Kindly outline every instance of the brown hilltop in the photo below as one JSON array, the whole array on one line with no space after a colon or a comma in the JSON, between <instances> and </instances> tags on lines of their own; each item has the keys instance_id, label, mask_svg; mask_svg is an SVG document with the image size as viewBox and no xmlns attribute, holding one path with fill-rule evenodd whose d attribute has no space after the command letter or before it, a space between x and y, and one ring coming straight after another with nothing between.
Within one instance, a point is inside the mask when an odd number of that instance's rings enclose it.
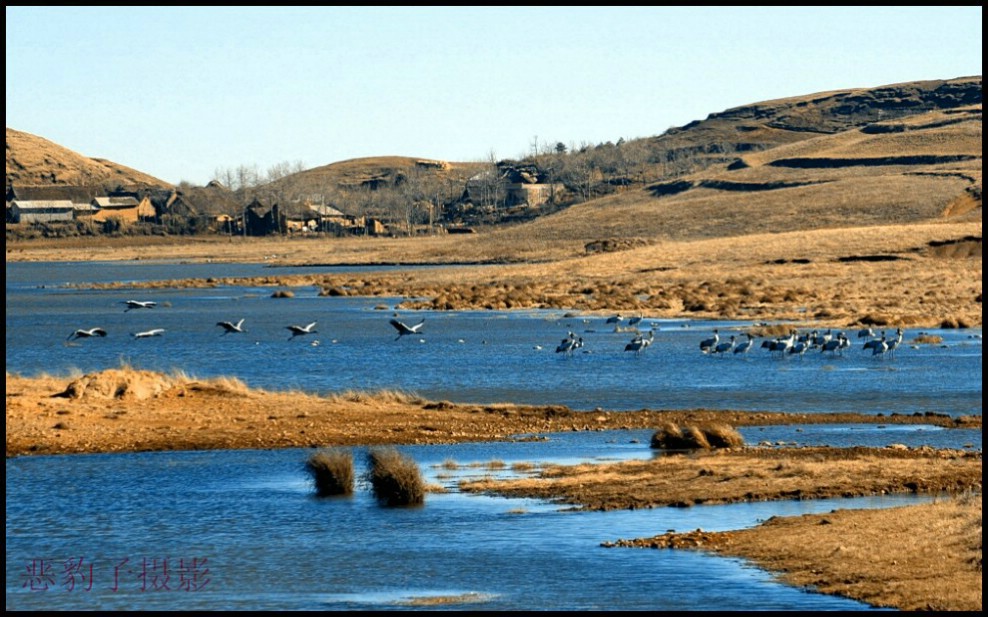
<instances>
[{"instance_id":1,"label":"brown hilltop","mask_svg":"<svg viewBox=\"0 0 988 617\"><path fill-rule=\"evenodd\" d=\"M6 184L35 185L124 186L172 186L166 182L147 174L105 159L87 157L41 137L6 127Z\"/></svg>"}]
</instances>

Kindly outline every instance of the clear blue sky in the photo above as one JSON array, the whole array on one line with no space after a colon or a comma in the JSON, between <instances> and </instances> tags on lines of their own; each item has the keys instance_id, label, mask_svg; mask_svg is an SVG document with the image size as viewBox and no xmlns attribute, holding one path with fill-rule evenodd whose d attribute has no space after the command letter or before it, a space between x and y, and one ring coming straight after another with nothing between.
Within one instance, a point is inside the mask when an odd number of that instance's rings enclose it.
<instances>
[{"instance_id":1,"label":"clear blue sky","mask_svg":"<svg viewBox=\"0 0 988 617\"><path fill-rule=\"evenodd\" d=\"M6 16L6 127L40 136L84 155L109 159L171 182L207 183L216 170L255 165L262 172L281 162L301 162L307 169L357 157L397 155L458 161L516 158L531 152L533 144L590 144L651 136L739 105L825 91L982 74L982 7L482 7L285 7L7 7Z\"/></svg>"}]
</instances>

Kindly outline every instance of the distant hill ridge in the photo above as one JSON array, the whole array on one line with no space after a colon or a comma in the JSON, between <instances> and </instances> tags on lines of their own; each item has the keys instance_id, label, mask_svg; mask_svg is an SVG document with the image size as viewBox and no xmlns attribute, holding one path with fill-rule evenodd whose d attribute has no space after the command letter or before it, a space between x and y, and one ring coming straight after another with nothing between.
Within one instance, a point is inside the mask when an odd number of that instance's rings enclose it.
<instances>
[{"instance_id":1,"label":"distant hill ridge","mask_svg":"<svg viewBox=\"0 0 988 617\"><path fill-rule=\"evenodd\" d=\"M645 138L653 150L661 150L669 159L690 155L698 167L732 162L736 165L752 164L738 159L738 154L761 152L806 141L818 136L837 134L852 128L889 132L905 131L905 126L889 122L934 111L980 106L982 102L981 75L951 79L918 81L868 88L857 88L810 94L750 104L719 112L656 136ZM87 157L42 138L6 127L7 184L38 185L173 186L148 174L108 160ZM439 173L452 172L462 176L480 167L482 163L452 163L402 156L383 156L352 159L328 164L292 174L278 181L308 187L317 192L320 187L372 185L419 167ZM815 154L776 158L766 164L778 167L809 167L847 164ZM910 153L901 154L912 158L911 163L904 159L899 164L930 164L932 160L914 157L953 155L937 153ZM878 156L874 164L888 164L887 156ZM868 164L862 157L856 164ZM721 188L728 189L729 183L722 183ZM961 153L955 156L973 156Z\"/></svg>"},{"instance_id":2,"label":"distant hill ridge","mask_svg":"<svg viewBox=\"0 0 988 617\"><path fill-rule=\"evenodd\" d=\"M105 159L87 157L41 137L6 127L6 185L16 184L25 185L65 185L114 187L118 185L170 187L171 184L151 175Z\"/></svg>"}]
</instances>

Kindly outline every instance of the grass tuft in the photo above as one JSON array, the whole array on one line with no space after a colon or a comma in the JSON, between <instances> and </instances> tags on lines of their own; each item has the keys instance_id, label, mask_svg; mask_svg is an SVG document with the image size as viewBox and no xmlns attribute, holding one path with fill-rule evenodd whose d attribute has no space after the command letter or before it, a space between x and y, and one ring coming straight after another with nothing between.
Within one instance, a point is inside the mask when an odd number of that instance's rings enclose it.
<instances>
[{"instance_id":1,"label":"grass tuft","mask_svg":"<svg viewBox=\"0 0 988 617\"><path fill-rule=\"evenodd\" d=\"M667 423L654 433L651 439L650 448L673 450L706 450L724 448L740 447L744 445L744 439L738 431L729 425L721 423L714 423L681 427L673 423Z\"/></svg>"},{"instance_id":2,"label":"grass tuft","mask_svg":"<svg viewBox=\"0 0 988 617\"><path fill-rule=\"evenodd\" d=\"M318 496L352 495L354 488L354 469L352 453L348 450L336 449L326 449L315 453L307 460L305 465L307 470L313 478Z\"/></svg>"},{"instance_id":3,"label":"grass tuft","mask_svg":"<svg viewBox=\"0 0 988 617\"><path fill-rule=\"evenodd\" d=\"M423 504L426 490L425 484L415 461L409 457L402 454L394 447L386 446L373 448L368 452L369 479L374 495L383 503L389 506L406 506Z\"/></svg>"}]
</instances>

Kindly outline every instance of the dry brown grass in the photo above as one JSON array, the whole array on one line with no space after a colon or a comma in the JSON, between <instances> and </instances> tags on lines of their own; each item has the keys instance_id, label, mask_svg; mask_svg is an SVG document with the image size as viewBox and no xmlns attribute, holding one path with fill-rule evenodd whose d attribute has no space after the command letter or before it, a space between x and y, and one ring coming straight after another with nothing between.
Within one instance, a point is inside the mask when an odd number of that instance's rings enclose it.
<instances>
[{"instance_id":1,"label":"dry brown grass","mask_svg":"<svg viewBox=\"0 0 988 617\"><path fill-rule=\"evenodd\" d=\"M605 546L699 549L747 559L792 585L811 588L818 592L852 598L876 606L911 611L982 611L982 503L979 491L922 505L872 510L835 510L829 513L787 517L774 517L756 527L737 531L668 533L653 537L605 543Z\"/></svg>"},{"instance_id":2,"label":"dry brown grass","mask_svg":"<svg viewBox=\"0 0 988 617\"><path fill-rule=\"evenodd\" d=\"M414 405L423 403L423 399L413 393L401 390L383 390L369 391L348 390L338 393L329 394L327 398L343 402L357 403L371 405L379 405L384 406L389 404Z\"/></svg>"},{"instance_id":3,"label":"dry brown grass","mask_svg":"<svg viewBox=\"0 0 988 617\"><path fill-rule=\"evenodd\" d=\"M717 448L732 448L744 446L744 440L741 434L734 428L724 423L712 423L701 425L693 425L681 426L671 423L667 423L655 432L651 439L651 447L670 451L693 450L709 450Z\"/></svg>"},{"instance_id":4,"label":"dry brown grass","mask_svg":"<svg viewBox=\"0 0 988 617\"><path fill-rule=\"evenodd\" d=\"M358 402L307 395L197 386L202 382L179 383L149 398L58 397L76 377L25 377L6 373L6 433L7 457L36 454L192 449L318 447L330 444L446 443L510 439L512 435L581 430L649 428L670 422L677 425L702 424L726 420L734 426L804 423L935 424L941 426L981 427L981 416L959 418L891 415L878 418L851 414L742 413L723 410L608 412L573 412L557 406L533 407L503 405L492 408L469 405L380 403L370 396ZM981 489L981 452L935 451L931 449L737 448L658 457L653 461L571 467L512 464L512 470L538 471L534 478L505 480L488 477L462 486L466 489L560 500L581 507L608 509L775 499L805 499L899 492L942 493ZM930 593L931 584L946 590L930 606L941 606L939 598L963 598L975 587L965 579L947 580L937 574L913 586L917 596ZM963 552L965 563L977 562L980 583L980 501L977 523L965 524L964 545L942 545ZM930 517L908 516L894 522L884 538L921 533L912 524ZM785 552L789 537L772 538L777 529L769 527L761 544ZM879 562L886 575L881 587L898 591L898 572ZM814 569L818 584L845 581L824 568ZM862 528L853 524L841 531L845 547ZM910 558L938 561L943 552L926 552ZM814 523L806 533L825 533L830 527ZM930 525L931 536L946 530ZM425 491L443 490L429 485ZM873 602L885 601L879 593Z\"/></svg>"},{"instance_id":5,"label":"dry brown grass","mask_svg":"<svg viewBox=\"0 0 988 617\"><path fill-rule=\"evenodd\" d=\"M50 181L53 161L57 161L57 180L64 184L105 183L109 184L167 186L172 185L147 174L107 160L92 158L75 152L41 137L6 127L6 180L8 184L43 184Z\"/></svg>"},{"instance_id":6,"label":"dry brown grass","mask_svg":"<svg viewBox=\"0 0 988 617\"><path fill-rule=\"evenodd\" d=\"M387 506L411 506L424 504L426 487L416 463L413 459L401 453L393 447L383 446L370 449L368 453L369 473L369 480L376 498Z\"/></svg>"},{"instance_id":7,"label":"dry brown grass","mask_svg":"<svg viewBox=\"0 0 988 617\"><path fill-rule=\"evenodd\" d=\"M311 455L307 460L305 466L314 481L317 495L322 496L349 495L353 493L355 481L352 452L348 450L331 448L319 451Z\"/></svg>"},{"instance_id":8,"label":"dry brown grass","mask_svg":"<svg viewBox=\"0 0 988 617\"><path fill-rule=\"evenodd\" d=\"M940 494L979 490L981 483L981 453L900 448L749 448L696 450L691 453L658 457L653 460L567 466L546 465L537 476L528 478L464 480L460 485L462 491L491 492L504 495L553 499L580 509L603 510L678 505L711 504L800 498L804 499L901 493Z\"/></svg>"},{"instance_id":9,"label":"dry brown grass","mask_svg":"<svg viewBox=\"0 0 988 617\"><path fill-rule=\"evenodd\" d=\"M42 454L191 449L324 447L330 445L420 444L518 440L521 434L526 441L551 432L621 429L649 429L670 422L681 425L723 422L733 426L836 423L931 424L947 427L981 427L981 416L927 416L840 414L749 413L726 410L573 411L563 406L479 405L427 401L393 392L323 396L299 392L277 392L248 388L234 379L199 380L189 377L120 369L82 375L25 377L9 373L6 377L6 456ZM50 426L61 420L71 428L53 434Z\"/></svg>"},{"instance_id":10,"label":"dry brown grass","mask_svg":"<svg viewBox=\"0 0 988 617\"><path fill-rule=\"evenodd\" d=\"M425 301L405 300L394 308L479 309L558 308L589 313L628 311L654 318L789 320L845 328L867 322L907 327L976 327L981 325L981 220L967 223L942 222L785 232L688 241L662 241L621 252L566 258L550 250L541 263L424 269L335 275L282 275L251 279L225 279L207 284L340 287L353 295L423 297ZM414 261L428 262L466 247L460 236L437 239L360 240L276 241L231 246L229 256L279 252L300 263L318 263L327 250L342 263L369 257L360 247L383 257L393 248ZM188 259L220 254L221 243L215 251L176 247ZM206 281L159 281L160 286L200 286ZM477 249L484 233L467 241ZM945 255L944 246L966 249ZM70 258L73 253L62 251L59 258ZM875 255L889 260L868 261ZM496 256L487 250L480 257Z\"/></svg>"}]
</instances>

